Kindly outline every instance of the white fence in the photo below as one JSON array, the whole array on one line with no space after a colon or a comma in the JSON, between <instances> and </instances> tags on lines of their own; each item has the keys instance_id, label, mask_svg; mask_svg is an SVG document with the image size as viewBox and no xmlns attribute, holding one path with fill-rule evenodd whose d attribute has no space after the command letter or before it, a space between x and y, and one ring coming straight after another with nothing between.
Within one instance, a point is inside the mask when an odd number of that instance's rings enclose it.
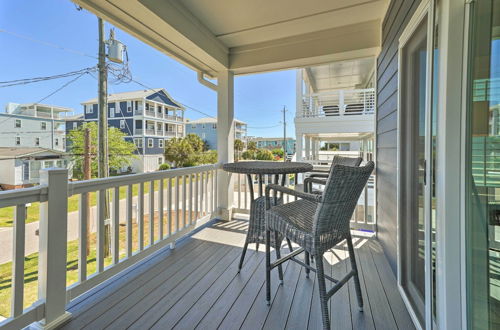
<instances>
[{"instance_id":1,"label":"white fence","mask_svg":"<svg viewBox=\"0 0 500 330\"><path fill-rule=\"evenodd\" d=\"M357 90L339 90L327 92L316 93L303 96L301 111L297 111L296 118L303 118L328 117L351 116L373 114L375 109L375 89L361 89Z\"/></svg>"},{"instance_id":2,"label":"white fence","mask_svg":"<svg viewBox=\"0 0 500 330\"><path fill-rule=\"evenodd\" d=\"M217 164L196 167L67 183L67 169L45 169L41 171L41 185L31 188L0 192L0 208L15 207L13 229L11 310L10 317L0 323L0 327L7 329L18 329L40 320L50 327L54 327L70 315L65 311L67 303L123 270L195 229L212 218L217 208ZM39 235L38 300L26 308L25 298L25 236L27 204L40 202ZM71 263L68 257L68 203L70 196L78 196L78 232L77 281L67 287L67 274ZM95 212L95 234L90 223L91 212ZM105 242L110 237L110 252L108 256ZM89 207L89 200L95 200L97 205ZM87 239L89 233L93 236L92 242ZM91 258L88 249L96 255Z\"/></svg>"}]
</instances>

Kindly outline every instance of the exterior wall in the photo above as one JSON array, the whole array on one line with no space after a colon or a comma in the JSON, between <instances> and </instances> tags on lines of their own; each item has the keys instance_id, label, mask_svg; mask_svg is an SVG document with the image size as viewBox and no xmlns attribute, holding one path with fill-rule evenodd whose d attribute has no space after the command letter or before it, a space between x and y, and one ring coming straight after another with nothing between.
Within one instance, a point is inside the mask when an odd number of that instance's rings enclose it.
<instances>
[{"instance_id":1,"label":"exterior wall","mask_svg":"<svg viewBox=\"0 0 500 330\"><path fill-rule=\"evenodd\" d=\"M209 149L213 150L217 149L217 130L212 123L198 124L194 124L186 123L186 134L195 134L199 136L203 140L207 142Z\"/></svg>"},{"instance_id":2,"label":"exterior wall","mask_svg":"<svg viewBox=\"0 0 500 330\"><path fill-rule=\"evenodd\" d=\"M377 181L377 227L379 240L395 274L397 270L397 147L397 125L398 121L397 114L398 92L398 42L400 36L421 0L392 0L382 26L382 49L377 61L377 118L376 141L376 155L377 165L376 169Z\"/></svg>"},{"instance_id":3,"label":"exterior wall","mask_svg":"<svg viewBox=\"0 0 500 330\"><path fill-rule=\"evenodd\" d=\"M16 184L16 175L15 161L17 161L13 159L10 159L6 160L0 160L0 168L2 169L0 172L0 184L2 187L7 186L15 186ZM5 187L5 189L11 189L11 187Z\"/></svg>"},{"instance_id":4,"label":"exterior wall","mask_svg":"<svg viewBox=\"0 0 500 330\"><path fill-rule=\"evenodd\" d=\"M283 146L283 139L277 138L277 139L255 140L249 140L251 141L255 141L257 145L258 148L264 148L269 149L282 148ZM295 152L295 139L287 139L287 153L290 154L294 154Z\"/></svg>"},{"instance_id":5,"label":"exterior wall","mask_svg":"<svg viewBox=\"0 0 500 330\"><path fill-rule=\"evenodd\" d=\"M60 151L65 151L65 122L61 120L52 120L48 118L41 118L18 115L0 114L0 132L3 133L0 139L0 147L38 147L50 149L54 149ZM21 120L21 127L16 129L15 125L16 119ZM20 137L20 145L16 145L16 137ZM42 131L42 123L45 123L46 129ZM39 145L36 145L36 139L39 138ZM54 132L52 135L52 126L54 122Z\"/></svg>"}]
</instances>

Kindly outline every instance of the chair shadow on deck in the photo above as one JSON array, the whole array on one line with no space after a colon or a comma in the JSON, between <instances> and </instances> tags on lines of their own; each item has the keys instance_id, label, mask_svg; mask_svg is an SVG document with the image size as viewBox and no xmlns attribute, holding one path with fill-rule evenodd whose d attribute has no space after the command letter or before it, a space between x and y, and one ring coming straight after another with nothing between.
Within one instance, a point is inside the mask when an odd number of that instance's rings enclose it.
<instances>
[{"instance_id":1,"label":"chair shadow on deck","mask_svg":"<svg viewBox=\"0 0 500 330\"><path fill-rule=\"evenodd\" d=\"M245 237L247 222L241 218L228 222L217 222L182 241L174 250L165 249L131 270L126 271L115 279L70 303L69 311L73 313L73 319L62 328L66 329L143 328L172 329L322 329L317 285L315 277L306 278L304 269L294 262L287 262L283 265L284 275L284 284L279 286L277 273L272 276L272 295L271 306L266 306L265 293L265 257L263 249L255 252L255 244L250 245L241 273L236 272ZM353 282L343 287L330 301L332 329L412 329L413 325L397 290L396 281L376 239L356 236L354 240L360 269L362 292L365 299L365 313L358 312ZM331 277L342 277L350 267L346 247L342 244L325 254L324 263Z\"/></svg>"}]
</instances>

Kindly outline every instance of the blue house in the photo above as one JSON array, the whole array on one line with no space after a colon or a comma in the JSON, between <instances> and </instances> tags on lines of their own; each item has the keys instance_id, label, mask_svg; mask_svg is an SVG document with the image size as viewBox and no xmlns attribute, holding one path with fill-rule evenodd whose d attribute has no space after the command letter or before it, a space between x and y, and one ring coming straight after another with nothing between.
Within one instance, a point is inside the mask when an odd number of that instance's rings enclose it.
<instances>
[{"instance_id":1,"label":"blue house","mask_svg":"<svg viewBox=\"0 0 500 330\"><path fill-rule=\"evenodd\" d=\"M124 139L136 143L138 159L134 159L131 167L133 172L137 173L154 171L158 169L159 165L165 162L164 155L165 140L175 137L183 137L185 132L184 125L184 107L170 96L165 89L159 89L141 90L108 95L108 125L120 129L128 136ZM98 121L98 102L95 98L81 103L84 107L84 122ZM71 122L66 126L78 127L78 121L75 123Z\"/></svg>"},{"instance_id":2,"label":"blue house","mask_svg":"<svg viewBox=\"0 0 500 330\"><path fill-rule=\"evenodd\" d=\"M199 119L195 120L186 122L186 134L196 134L203 140L207 143L209 150L217 150L217 118L209 117ZM247 133L247 125L245 122L235 119L234 122L234 138L236 139L245 140Z\"/></svg>"}]
</instances>

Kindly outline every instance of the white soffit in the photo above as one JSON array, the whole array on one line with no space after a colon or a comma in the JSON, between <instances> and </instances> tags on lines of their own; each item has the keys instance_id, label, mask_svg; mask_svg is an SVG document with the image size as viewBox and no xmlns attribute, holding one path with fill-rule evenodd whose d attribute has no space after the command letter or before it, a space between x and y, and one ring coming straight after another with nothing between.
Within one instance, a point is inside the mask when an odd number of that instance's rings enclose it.
<instances>
[{"instance_id":1,"label":"white soffit","mask_svg":"<svg viewBox=\"0 0 500 330\"><path fill-rule=\"evenodd\" d=\"M194 69L213 75L219 70L228 68L239 74L290 68L327 63L332 61L366 57L377 55L380 45L381 22L386 11L389 0L198 0L73 0L78 4L114 25Z\"/></svg>"},{"instance_id":2,"label":"white soffit","mask_svg":"<svg viewBox=\"0 0 500 330\"><path fill-rule=\"evenodd\" d=\"M308 79L312 79L314 84L315 92L327 91L337 89L349 89L364 88L368 82L374 71L375 67L375 57L370 57L368 58L363 58L330 63L325 65L315 66L305 69L309 70Z\"/></svg>"}]
</instances>

